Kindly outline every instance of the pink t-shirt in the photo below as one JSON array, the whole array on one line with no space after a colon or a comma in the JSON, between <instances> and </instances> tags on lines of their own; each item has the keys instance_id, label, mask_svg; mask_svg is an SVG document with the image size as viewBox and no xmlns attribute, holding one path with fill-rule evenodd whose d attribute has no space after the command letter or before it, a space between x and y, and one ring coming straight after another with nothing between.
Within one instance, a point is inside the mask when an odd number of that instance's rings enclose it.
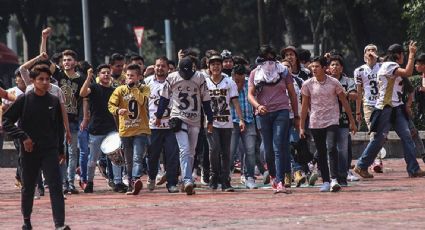
<instances>
[{"instance_id":1,"label":"pink t-shirt","mask_svg":"<svg viewBox=\"0 0 425 230\"><path fill-rule=\"evenodd\" d=\"M264 85L261 91L256 93L256 98L259 104L263 105L267 108L268 112L272 112L284 109L290 109L289 97L288 97L286 84L293 84L293 79L291 74L287 70L284 73L284 77L280 81L280 82L274 85ZM254 78L256 70L254 69L251 73L249 79L248 84L249 88L254 86Z\"/></svg>"},{"instance_id":2,"label":"pink t-shirt","mask_svg":"<svg viewBox=\"0 0 425 230\"><path fill-rule=\"evenodd\" d=\"M310 96L310 113L309 128L314 129L326 128L332 125L339 125L339 119L340 115L339 111L338 94L345 91L343 87L338 80L332 77L327 76L325 82L323 83L318 82L315 77L306 80L302 86L301 93L306 96Z\"/></svg>"}]
</instances>

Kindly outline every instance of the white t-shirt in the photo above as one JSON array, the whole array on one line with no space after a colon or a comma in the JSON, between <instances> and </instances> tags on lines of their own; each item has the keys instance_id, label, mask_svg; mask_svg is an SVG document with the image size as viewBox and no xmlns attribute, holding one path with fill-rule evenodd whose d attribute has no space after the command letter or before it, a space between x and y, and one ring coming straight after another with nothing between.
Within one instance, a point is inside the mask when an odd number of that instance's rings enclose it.
<instances>
[{"instance_id":1,"label":"white t-shirt","mask_svg":"<svg viewBox=\"0 0 425 230\"><path fill-rule=\"evenodd\" d=\"M221 81L216 85L209 76L206 81L209 92L211 99L211 106L213 113L213 126L217 128L233 128L233 124L230 109L231 100L239 96L236 83L229 77L222 75Z\"/></svg>"},{"instance_id":2,"label":"white t-shirt","mask_svg":"<svg viewBox=\"0 0 425 230\"><path fill-rule=\"evenodd\" d=\"M370 68L367 64L365 64L355 69L354 74L354 78L357 85L362 85L363 91L363 103L366 105L370 106L374 106L378 97L378 84L377 73L381 66L381 63L377 63L372 67L374 68Z\"/></svg>"},{"instance_id":3,"label":"white t-shirt","mask_svg":"<svg viewBox=\"0 0 425 230\"><path fill-rule=\"evenodd\" d=\"M170 99L171 107L171 117L176 117L180 119L184 122L192 126L197 127L201 127L201 103L205 101L209 101L210 97L208 91L205 81L206 77L204 73L198 71L188 80L183 79L180 75L178 71L176 71L168 75L163 88L161 95L167 99Z\"/></svg>"},{"instance_id":4,"label":"white t-shirt","mask_svg":"<svg viewBox=\"0 0 425 230\"><path fill-rule=\"evenodd\" d=\"M169 129L169 125L168 123L170 116L171 108L171 104L170 102L169 106L165 111L161 120L161 124L159 127L155 125L156 115L156 113L158 109L159 101L165 82L161 82L156 79L154 75L152 75L144 79L145 83L150 89L150 93L148 105L149 109L149 125L150 129Z\"/></svg>"},{"instance_id":5,"label":"white t-shirt","mask_svg":"<svg viewBox=\"0 0 425 230\"><path fill-rule=\"evenodd\" d=\"M375 107L379 109L383 109L387 105L392 107L396 107L403 104L402 97L403 84L402 77L394 75L394 73L399 66L400 65L394 62L384 62L378 72L378 76L379 96L376 103Z\"/></svg>"}]
</instances>

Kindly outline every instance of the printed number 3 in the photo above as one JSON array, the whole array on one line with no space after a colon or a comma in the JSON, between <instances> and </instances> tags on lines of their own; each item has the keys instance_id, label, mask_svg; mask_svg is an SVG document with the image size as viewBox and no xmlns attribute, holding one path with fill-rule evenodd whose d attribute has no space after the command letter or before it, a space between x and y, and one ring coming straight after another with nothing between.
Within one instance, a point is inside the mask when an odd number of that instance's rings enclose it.
<instances>
[{"instance_id":1,"label":"printed number 3","mask_svg":"<svg viewBox=\"0 0 425 230\"><path fill-rule=\"evenodd\" d=\"M187 110L191 104L188 99L189 96L188 93L184 93L180 92L178 96L180 100L181 104L177 107L181 110ZM191 97L194 104L193 107L192 111L196 111L198 110L197 108L198 104L197 99L197 95L195 94L194 93Z\"/></svg>"}]
</instances>

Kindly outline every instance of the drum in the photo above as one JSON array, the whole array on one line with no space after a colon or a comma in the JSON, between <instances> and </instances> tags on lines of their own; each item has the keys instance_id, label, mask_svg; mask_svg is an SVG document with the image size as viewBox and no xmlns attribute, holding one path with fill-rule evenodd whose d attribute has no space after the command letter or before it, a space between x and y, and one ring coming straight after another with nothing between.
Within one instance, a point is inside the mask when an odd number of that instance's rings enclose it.
<instances>
[{"instance_id":1,"label":"drum","mask_svg":"<svg viewBox=\"0 0 425 230\"><path fill-rule=\"evenodd\" d=\"M109 134L108 134L102 142L100 147L102 152L106 154L113 164L117 166L123 166L125 162L125 161L121 147L121 140L119 136L118 132L113 132Z\"/></svg>"}]
</instances>

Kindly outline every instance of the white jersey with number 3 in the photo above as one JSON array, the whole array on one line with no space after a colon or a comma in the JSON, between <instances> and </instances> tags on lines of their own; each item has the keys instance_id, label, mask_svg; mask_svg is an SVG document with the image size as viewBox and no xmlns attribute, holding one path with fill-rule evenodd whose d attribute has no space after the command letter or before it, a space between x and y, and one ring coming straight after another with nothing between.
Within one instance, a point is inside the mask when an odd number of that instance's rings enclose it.
<instances>
[{"instance_id":1,"label":"white jersey with number 3","mask_svg":"<svg viewBox=\"0 0 425 230\"><path fill-rule=\"evenodd\" d=\"M165 82L161 82L156 79L154 75L152 75L144 79L145 84L150 87L149 106L149 125L150 129L169 129L169 125L168 122L170 117L171 107L171 103L169 106L165 111L161 120L161 124L159 127L155 125L156 115L158 108L160 96L164 86Z\"/></svg>"},{"instance_id":2,"label":"white jersey with number 3","mask_svg":"<svg viewBox=\"0 0 425 230\"><path fill-rule=\"evenodd\" d=\"M357 86L358 85L362 85L363 91L363 101L364 105L373 106L375 106L377 98L378 98L378 83L377 74L381 66L381 63L377 63L372 67L374 68L370 68L367 64L365 64L355 69L354 74L354 78Z\"/></svg>"},{"instance_id":3,"label":"white jersey with number 3","mask_svg":"<svg viewBox=\"0 0 425 230\"><path fill-rule=\"evenodd\" d=\"M161 96L169 99L172 107L170 117L176 117L180 119L184 122L192 126L199 127L201 126L201 103L204 101L209 101L210 99L209 93L205 81L206 75L198 71L192 76L192 78L188 80L183 79L178 72L174 72L169 75L166 80Z\"/></svg>"},{"instance_id":4,"label":"white jersey with number 3","mask_svg":"<svg viewBox=\"0 0 425 230\"><path fill-rule=\"evenodd\" d=\"M211 99L211 106L213 113L213 126L217 128L233 128L233 123L230 111L230 104L232 99L239 96L236 83L229 77L222 75L221 81L217 84L213 82L211 78L206 78L207 85Z\"/></svg>"}]
</instances>

